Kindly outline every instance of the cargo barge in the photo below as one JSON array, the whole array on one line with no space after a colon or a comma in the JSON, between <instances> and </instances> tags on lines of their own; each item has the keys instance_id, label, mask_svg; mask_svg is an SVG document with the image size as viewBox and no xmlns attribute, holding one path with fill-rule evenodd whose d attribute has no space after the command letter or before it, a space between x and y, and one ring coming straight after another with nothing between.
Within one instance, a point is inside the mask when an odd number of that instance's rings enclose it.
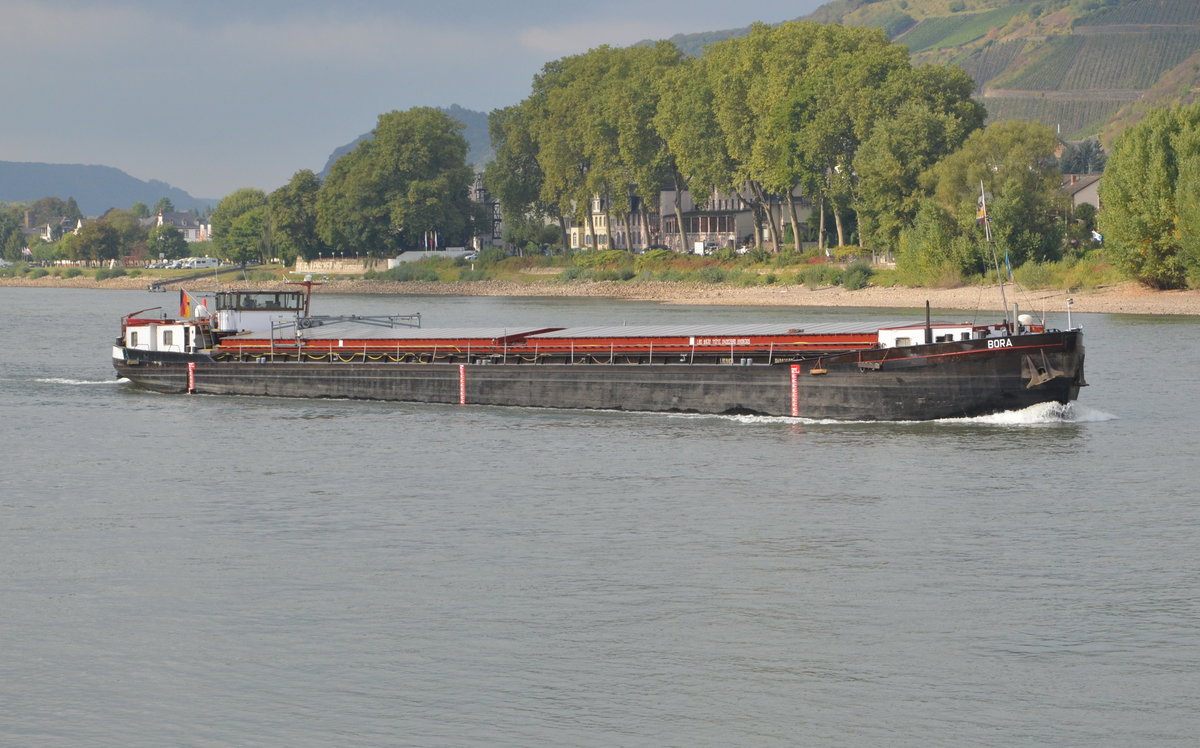
<instances>
[{"instance_id":1,"label":"cargo barge","mask_svg":"<svg viewBox=\"0 0 1200 748\"><path fill-rule=\"evenodd\" d=\"M451 404L784 416L839 420L923 420L984 415L1048 402L1069 403L1084 385L1082 330L1053 330L1025 315L993 324L936 322L929 319L880 325L867 323L574 327L424 328L419 315L319 316L310 314L311 287L298 291L221 291L209 301L182 293L178 318L147 309L124 316L112 355L117 375L144 389L166 393L360 399Z\"/></svg>"}]
</instances>

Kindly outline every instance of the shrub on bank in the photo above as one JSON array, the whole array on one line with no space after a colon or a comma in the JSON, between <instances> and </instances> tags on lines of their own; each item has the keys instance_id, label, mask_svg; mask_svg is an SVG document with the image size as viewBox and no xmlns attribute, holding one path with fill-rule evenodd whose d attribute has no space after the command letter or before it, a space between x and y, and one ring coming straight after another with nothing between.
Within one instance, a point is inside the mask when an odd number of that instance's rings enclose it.
<instances>
[{"instance_id":1,"label":"shrub on bank","mask_svg":"<svg viewBox=\"0 0 1200 748\"><path fill-rule=\"evenodd\" d=\"M96 271L95 278L98 282L112 278L124 276L127 274L124 267L117 266L112 268L101 268Z\"/></svg>"},{"instance_id":2,"label":"shrub on bank","mask_svg":"<svg viewBox=\"0 0 1200 748\"><path fill-rule=\"evenodd\" d=\"M440 280L438 272L423 261L401 264L385 271L368 271L363 277L368 280L436 282Z\"/></svg>"},{"instance_id":3,"label":"shrub on bank","mask_svg":"<svg viewBox=\"0 0 1200 748\"><path fill-rule=\"evenodd\" d=\"M859 261L853 263L843 271L841 281L842 286L848 290L858 290L866 287L869 283L872 276L872 268L865 262Z\"/></svg>"},{"instance_id":4,"label":"shrub on bank","mask_svg":"<svg viewBox=\"0 0 1200 748\"><path fill-rule=\"evenodd\" d=\"M1096 288L1102 285L1119 283L1124 280L1116 270L1104 260L1102 255L1098 253L1083 258L1067 257L1055 262L1040 263L1036 262L1029 262L1014 270L1014 280L1025 288L1048 289Z\"/></svg>"}]
</instances>

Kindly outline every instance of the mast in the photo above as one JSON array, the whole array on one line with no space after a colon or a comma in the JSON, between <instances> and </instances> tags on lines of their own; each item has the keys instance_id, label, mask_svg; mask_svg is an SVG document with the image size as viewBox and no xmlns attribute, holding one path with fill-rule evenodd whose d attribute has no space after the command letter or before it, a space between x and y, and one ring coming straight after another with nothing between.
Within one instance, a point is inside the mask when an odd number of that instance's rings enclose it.
<instances>
[{"instance_id":1,"label":"mast","mask_svg":"<svg viewBox=\"0 0 1200 748\"><path fill-rule=\"evenodd\" d=\"M1000 291L1004 313L1005 328L1011 333L1013 329L1010 325L1004 278L999 266L998 255L990 230L990 219L987 213L983 179L980 180L981 194L979 204L978 220L983 222L986 240L991 249L995 268L1000 286Z\"/></svg>"},{"instance_id":2,"label":"mast","mask_svg":"<svg viewBox=\"0 0 1200 748\"><path fill-rule=\"evenodd\" d=\"M311 274L305 276L304 281L289 281L286 285L295 285L302 286L305 290L303 310L302 316L306 318L310 316L311 296L313 285L323 285L319 282L313 282Z\"/></svg>"}]
</instances>

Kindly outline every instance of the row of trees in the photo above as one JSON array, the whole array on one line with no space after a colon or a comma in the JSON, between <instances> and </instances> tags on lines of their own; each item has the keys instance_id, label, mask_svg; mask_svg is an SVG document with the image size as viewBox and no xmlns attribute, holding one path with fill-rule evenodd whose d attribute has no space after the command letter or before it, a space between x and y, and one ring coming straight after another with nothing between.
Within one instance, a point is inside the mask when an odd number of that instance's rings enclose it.
<instances>
[{"instance_id":1,"label":"row of trees","mask_svg":"<svg viewBox=\"0 0 1200 748\"><path fill-rule=\"evenodd\" d=\"M25 259L23 251L28 246L36 259L61 259L89 263L97 263L128 258L143 260L160 256L176 258L185 256L189 249L180 230L170 225L146 227L142 221L151 215L151 209L143 203L137 203L129 210L112 209L96 220L87 220L76 232L75 228L83 217L73 199L63 200L51 196L28 204L12 204L0 211L0 244L4 257L9 260ZM48 223L57 223L69 229L54 245L47 245L39 236L29 237L23 228L28 224L33 227L44 226ZM155 206L155 211L172 211L174 206L165 198Z\"/></svg>"},{"instance_id":2,"label":"row of trees","mask_svg":"<svg viewBox=\"0 0 1200 748\"><path fill-rule=\"evenodd\" d=\"M657 205L660 187L674 187L681 244L689 247L678 197L685 188L701 203L705 195L737 193L753 207L778 251L786 222L796 225L796 197L805 196L816 206L821 238L829 215L838 246L852 242L885 251L904 246L904 258L927 275L931 266L951 265L958 272L975 272L983 263L973 222L980 183L996 198L995 222L1015 221L999 238L1014 260L1052 257L1061 243L1052 226L1061 219L1053 132L1037 124L1011 124L981 130L986 112L971 96L975 83L957 66L912 66L907 50L876 29L795 22L774 26L755 24L748 35L714 44L699 57L686 58L670 43L620 49L603 47L548 63L534 80L531 95L518 104L491 113L490 126L496 157L484 176L511 227L557 220L565 233L568 221L590 222L592 197L602 197L611 221L628 223L635 203Z\"/></svg>"},{"instance_id":3,"label":"row of trees","mask_svg":"<svg viewBox=\"0 0 1200 748\"><path fill-rule=\"evenodd\" d=\"M289 263L297 257L308 259L336 253L378 257L424 246L428 237L436 236L441 245L465 245L486 219L480 207L469 199L473 174L466 162L468 144L461 134L462 124L436 109L424 107L382 114L371 136L335 163L323 184L311 170L298 171L286 185L269 194L257 189L240 189L221 200L210 218L218 254L241 264L276 256Z\"/></svg>"},{"instance_id":4,"label":"row of trees","mask_svg":"<svg viewBox=\"0 0 1200 748\"><path fill-rule=\"evenodd\" d=\"M510 241L544 243L548 219L565 239L569 221L591 222L591 200L598 195L609 208L609 222L626 222L626 236L638 233L630 223L637 203L657 207L662 187L674 187L676 222L683 246L689 245L679 197L685 189L702 203L705 196L737 193L754 208L776 251L797 219L797 197L817 206L818 237L831 233L838 243L894 252L910 283L981 272L991 251L981 251L983 230L975 220L980 192L987 194L997 248L1014 265L1060 257L1069 207L1058 189L1057 140L1050 129L1036 123L1004 122L983 128L984 108L970 97L974 83L959 67L912 66L906 50L875 29L795 22L777 26L755 25L747 36L713 44L701 57L687 58L668 42L622 49L603 47L546 64L526 100L491 113L490 126L496 156L484 179L503 207ZM336 162L324 183L305 169L274 193L242 188L223 199L211 215L216 255L246 264L275 256L285 261L334 253L381 256L424 245L435 234L442 245L465 244L490 219L468 197L472 176L460 123L432 108L382 114L372 136ZM169 237L132 235L123 214L136 212L114 212L75 239L75 253L104 259L141 240L153 255ZM1090 150L1076 155L1090 164L1098 156ZM651 228L643 223L640 233L649 244Z\"/></svg>"},{"instance_id":5,"label":"row of trees","mask_svg":"<svg viewBox=\"0 0 1200 748\"><path fill-rule=\"evenodd\" d=\"M38 259L64 259L83 262L98 262L126 258L144 259L161 256L172 258L183 257L187 252L187 244L181 232L173 226L144 227L141 220L158 213L175 211L169 198L161 198L152 209L144 203L136 203L128 210L111 209L97 220L86 221L76 234L74 229L84 217L73 198L45 197L30 203L9 204L0 208L0 255L11 261L24 259L23 250L28 247ZM31 236L26 234L26 226L36 229L54 223L70 229L53 247L45 247L41 235Z\"/></svg>"},{"instance_id":6,"label":"row of trees","mask_svg":"<svg viewBox=\"0 0 1200 748\"><path fill-rule=\"evenodd\" d=\"M285 186L268 194L255 188L240 189L222 199L210 216L214 246L203 250L237 263L252 264L275 258L289 264L299 256L309 260L325 254L384 256L425 245L428 237L436 237L441 246L467 244L479 227L490 227L490 218L469 197L474 174L466 162L468 148L460 123L432 107L382 114L371 138L337 161L324 183L310 170L299 170ZM180 231L168 225L147 229L138 222L152 212L140 202L130 210L111 210L98 220L88 222L75 234L66 234L50 252L63 259L97 262L125 258L181 257L197 249L188 247ZM31 205L16 205L0 211L0 245L5 256L18 260L28 239L22 230L28 210L35 225L66 218L73 222L82 217L73 202L47 198ZM154 207L154 213L174 210L168 199Z\"/></svg>"}]
</instances>

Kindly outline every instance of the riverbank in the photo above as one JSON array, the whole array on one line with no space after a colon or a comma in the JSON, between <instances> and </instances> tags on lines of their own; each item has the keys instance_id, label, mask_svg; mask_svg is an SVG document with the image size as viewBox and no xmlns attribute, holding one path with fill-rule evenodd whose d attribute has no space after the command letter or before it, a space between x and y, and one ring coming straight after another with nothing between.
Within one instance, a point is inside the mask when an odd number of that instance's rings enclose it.
<instances>
[{"instance_id":1,"label":"riverbank","mask_svg":"<svg viewBox=\"0 0 1200 748\"><path fill-rule=\"evenodd\" d=\"M999 294L995 286L942 289L936 288L872 287L851 291L838 286L812 288L801 285L782 285L739 287L705 284L658 282L579 282L573 283L488 281L432 283L332 279L315 288L315 293L570 297L590 297L647 300L671 304L761 306L919 308L928 300L933 308L949 310L1000 310ZM1132 282L1088 290L1066 291L1047 289L1030 290L1007 288L1008 301L1031 313L1066 310L1066 298L1072 298L1074 312L1117 313L1153 315L1200 315L1200 291L1152 291ZM135 290L148 288L149 279L121 277L98 281L83 276L69 279L47 276L40 278L0 278L0 287L55 287ZM168 286L171 291L181 286L193 291L209 291L221 288L277 288L279 283L217 283L207 279Z\"/></svg>"}]
</instances>

